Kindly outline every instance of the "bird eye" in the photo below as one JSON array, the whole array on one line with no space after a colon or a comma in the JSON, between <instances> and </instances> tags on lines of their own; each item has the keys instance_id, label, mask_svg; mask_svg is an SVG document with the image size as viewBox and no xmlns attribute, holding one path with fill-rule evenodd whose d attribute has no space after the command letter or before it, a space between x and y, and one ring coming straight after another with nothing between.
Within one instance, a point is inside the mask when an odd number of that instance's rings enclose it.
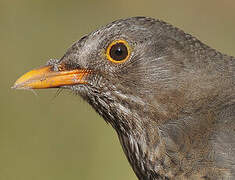
<instances>
[{"instance_id":1,"label":"bird eye","mask_svg":"<svg viewBox=\"0 0 235 180\"><path fill-rule=\"evenodd\" d=\"M115 63L122 63L124 62L129 58L130 54L130 48L128 44L125 40L117 40L113 41L108 47L107 50L106 55L108 59L109 60Z\"/></svg>"}]
</instances>

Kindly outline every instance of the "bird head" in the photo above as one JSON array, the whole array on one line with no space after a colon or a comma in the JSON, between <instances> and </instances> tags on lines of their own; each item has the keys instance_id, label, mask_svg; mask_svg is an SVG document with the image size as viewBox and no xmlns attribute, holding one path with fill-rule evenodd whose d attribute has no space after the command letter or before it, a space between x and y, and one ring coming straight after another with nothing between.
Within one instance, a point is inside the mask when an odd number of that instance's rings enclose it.
<instances>
[{"instance_id":1,"label":"bird head","mask_svg":"<svg viewBox=\"0 0 235 180\"><path fill-rule=\"evenodd\" d=\"M115 21L82 38L71 46L60 60L52 60L48 61L47 65L41 68L33 70L25 74L16 81L14 88L21 89L65 88L71 90L80 95L92 105L96 110L100 114L115 127L121 124L114 121L114 119L130 119L134 118L138 121L145 119L153 119L157 122L171 118L178 115L186 106L190 108L189 104L193 105L197 108L193 100L204 99L198 97L205 97L212 92L207 90L212 89L211 83L212 79L216 79L218 72L211 75L209 73L211 69L215 69L215 65L205 60L205 52L209 52L208 47L196 39L180 30L164 22L150 18L142 17L136 17L127 19ZM130 120L129 126L134 121ZM211 50L212 55L214 51Z\"/></svg>"}]
</instances>

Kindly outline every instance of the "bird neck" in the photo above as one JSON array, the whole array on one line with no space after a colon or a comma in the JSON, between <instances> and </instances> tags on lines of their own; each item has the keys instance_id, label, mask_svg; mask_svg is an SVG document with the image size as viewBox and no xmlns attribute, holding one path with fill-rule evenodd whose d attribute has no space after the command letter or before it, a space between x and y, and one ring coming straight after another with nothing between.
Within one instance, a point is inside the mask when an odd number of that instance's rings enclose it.
<instances>
[{"instance_id":1,"label":"bird neck","mask_svg":"<svg viewBox=\"0 0 235 180\"><path fill-rule=\"evenodd\" d=\"M154 107L145 102L143 98L135 96L132 94L125 94L128 92L121 92L117 90L110 91L107 86L107 90L103 89L98 94L94 92L89 96L83 96L94 109L103 117L105 121L111 124L117 133L125 154L134 171L140 180L156 180L160 175L155 173L157 163L162 156L163 158L163 152L161 148L164 148L163 143L159 137L158 128L161 123L166 119L165 115L156 111Z\"/></svg>"},{"instance_id":2,"label":"bird neck","mask_svg":"<svg viewBox=\"0 0 235 180\"><path fill-rule=\"evenodd\" d=\"M202 131L207 131L206 127L213 126L210 124L219 119L224 120L219 117L226 113L221 113L225 107L234 107L235 97L235 91L234 87L235 81L234 75L235 59L226 56L224 65L219 67L213 64L205 68L199 68L190 75L180 79L174 82L163 91L160 86L154 89L149 88L150 92L147 94L133 94L131 90L121 87L116 84L116 87L103 86L101 90L90 89L90 95L84 94L83 98L90 103L99 114L104 118L106 122L110 123L116 131L128 160L136 174L140 180L154 180L164 178L164 174L172 173L167 171L165 166L176 166L172 160L166 154L166 139L163 137L171 134L172 137L177 135L172 142L179 145L183 142L177 141L185 137L186 140L191 138L193 132L198 132L199 135ZM187 130L187 132L179 132L172 134L169 132L176 132L174 125L175 122ZM212 67L219 70L212 74L210 71ZM145 91L137 90L134 92L147 92ZM184 120L192 122L188 124ZM112 83L104 83L107 85Z\"/></svg>"},{"instance_id":3,"label":"bird neck","mask_svg":"<svg viewBox=\"0 0 235 180\"><path fill-rule=\"evenodd\" d=\"M149 124L149 125L150 126L146 125L145 129L142 130L142 133L134 132L132 131L128 133L124 133L117 129L117 133L124 152L128 160L139 180L156 180L164 176L165 177L163 172L160 172L160 169L163 169L162 165L160 161L163 160L167 160L168 157L163 154L164 146L165 148L164 143L159 136L159 129Z\"/></svg>"}]
</instances>

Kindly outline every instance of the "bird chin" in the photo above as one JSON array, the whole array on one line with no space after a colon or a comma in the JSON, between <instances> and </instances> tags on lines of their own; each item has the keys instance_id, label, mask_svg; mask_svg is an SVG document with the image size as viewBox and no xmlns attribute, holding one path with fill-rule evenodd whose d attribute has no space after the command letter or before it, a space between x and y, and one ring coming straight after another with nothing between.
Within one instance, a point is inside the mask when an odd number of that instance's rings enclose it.
<instances>
[{"instance_id":1,"label":"bird chin","mask_svg":"<svg viewBox=\"0 0 235 180\"><path fill-rule=\"evenodd\" d=\"M75 95L81 95L87 93L87 85L83 84L79 84L75 85L62 86L59 88L71 90Z\"/></svg>"}]
</instances>

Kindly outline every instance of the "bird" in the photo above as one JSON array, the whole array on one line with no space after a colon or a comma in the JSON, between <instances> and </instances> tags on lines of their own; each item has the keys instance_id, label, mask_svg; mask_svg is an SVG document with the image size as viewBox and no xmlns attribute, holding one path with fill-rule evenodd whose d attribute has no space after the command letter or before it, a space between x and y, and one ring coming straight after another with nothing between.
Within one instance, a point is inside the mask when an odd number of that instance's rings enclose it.
<instances>
[{"instance_id":1,"label":"bird","mask_svg":"<svg viewBox=\"0 0 235 180\"><path fill-rule=\"evenodd\" d=\"M115 129L121 145L129 163L139 180L225 180L235 179L235 58L220 52L210 47L193 36L174 26L164 21L148 17L128 17L130 18L116 20L83 37L72 45L65 53L62 58L49 60L46 65L27 72L18 79L12 87L16 89L36 89L55 88L68 89L79 95L92 106L95 111L109 124Z\"/></svg>"}]
</instances>

